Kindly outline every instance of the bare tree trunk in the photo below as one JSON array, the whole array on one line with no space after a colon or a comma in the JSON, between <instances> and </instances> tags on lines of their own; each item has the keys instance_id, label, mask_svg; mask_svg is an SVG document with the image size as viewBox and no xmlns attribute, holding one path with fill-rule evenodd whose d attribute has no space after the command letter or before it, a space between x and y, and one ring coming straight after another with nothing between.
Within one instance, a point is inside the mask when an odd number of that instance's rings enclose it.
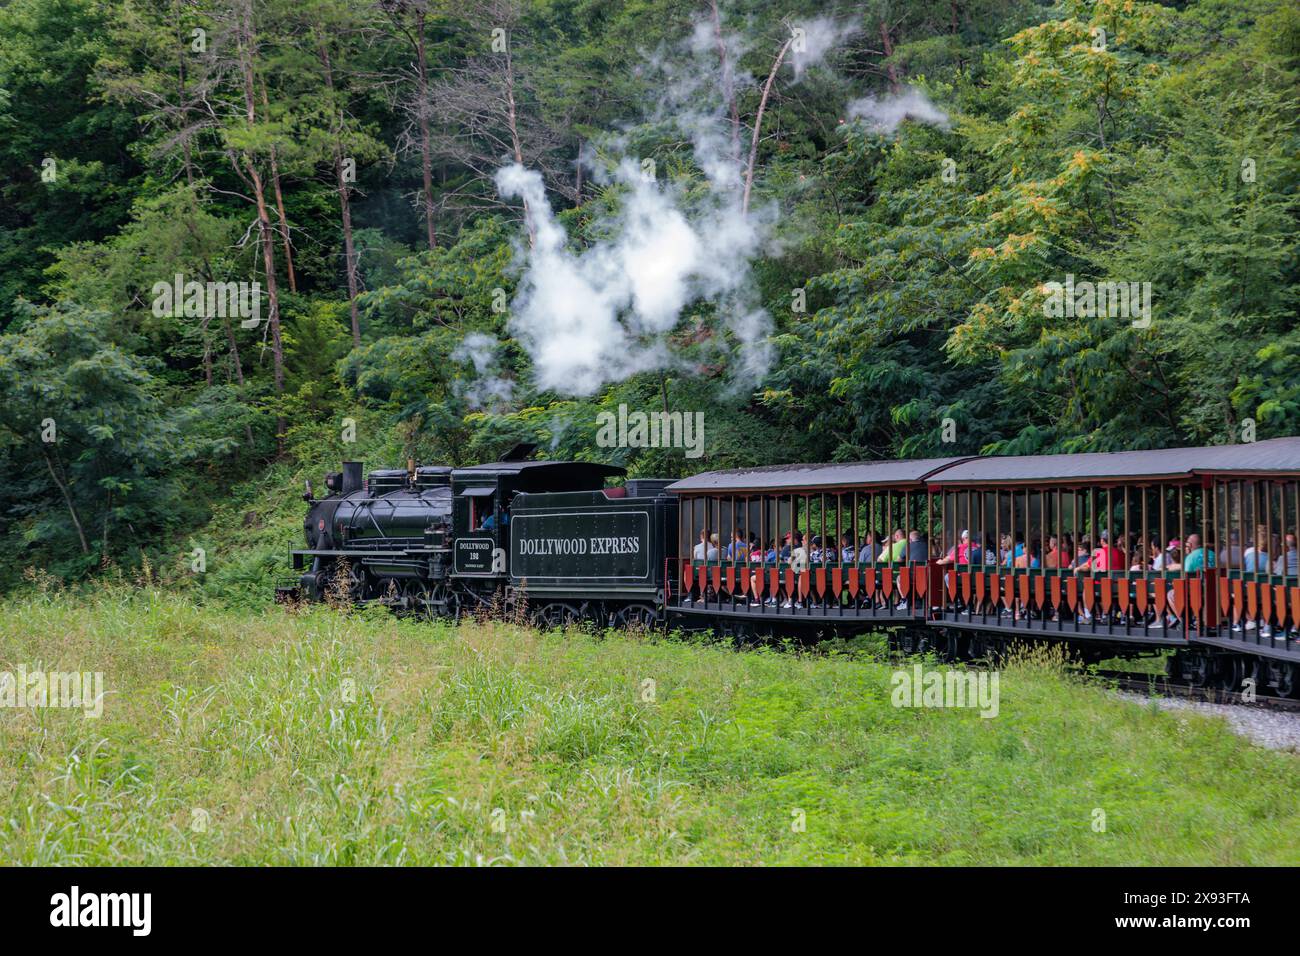
<instances>
[{"instance_id":1,"label":"bare tree trunk","mask_svg":"<svg viewBox=\"0 0 1300 956\"><path fill-rule=\"evenodd\" d=\"M48 450L42 447L41 451L50 474L63 496L79 539L83 554L89 554L90 551L81 521L67 485L57 474Z\"/></svg>"},{"instance_id":2,"label":"bare tree trunk","mask_svg":"<svg viewBox=\"0 0 1300 956\"><path fill-rule=\"evenodd\" d=\"M891 88L891 93L897 94L900 88L900 83L896 64L892 62L893 47L891 34L892 30L889 24L882 19L879 25L879 32L882 44L882 49L887 61L887 72Z\"/></svg>"},{"instance_id":3,"label":"bare tree trunk","mask_svg":"<svg viewBox=\"0 0 1300 956\"><path fill-rule=\"evenodd\" d=\"M203 365L206 385L210 387L213 383L213 364L211 343L209 333L210 316L204 316L201 325L201 332L203 343Z\"/></svg>"},{"instance_id":4,"label":"bare tree trunk","mask_svg":"<svg viewBox=\"0 0 1300 956\"><path fill-rule=\"evenodd\" d=\"M259 233L263 250L263 260L266 277L269 306L269 324L271 329L274 364L274 382L277 392L282 392L284 385L283 355L278 304L278 290L276 278L273 242L274 234L269 218L262 179L250 157L245 155L246 170L254 186L258 218ZM282 438L282 430L278 428L278 436Z\"/></svg>"},{"instance_id":5,"label":"bare tree trunk","mask_svg":"<svg viewBox=\"0 0 1300 956\"><path fill-rule=\"evenodd\" d=\"M421 154L425 215L428 249L436 249L436 239L434 223L431 142L430 128L428 116L429 96L426 47L425 42L425 9L419 8L416 13L417 93L419 98L417 111L421 137Z\"/></svg>"},{"instance_id":6,"label":"bare tree trunk","mask_svg":"<svg viewBox=\"0 0 1300 956\"><path fill-rule=\"evenodd\" d=\"M283 345L281 334L274 252L274 233L269 218L263 180L250 155L245 152L243 158L247 175L253 187L258 219L259 234L262 248L269 307L268 323L271 333L274 370L274 383L277 394L284 391ZM245 0L241 13L241 64L244 86L246 117L250 127L256 123L254 78L252 60L253 26L252 17L252 0ZM284 450L285 418L280 413L276 423L277 453L282 454Z\"/></svg>"},{"instance_id":7,"label":"bare tree trunk","mask_svg":"<svg viewBox=\"0 0 1300 956\"><path fill-rule=\"evenodd\" d=\"M178 45L177 65L178 69L177 78L177 107L180 113L180 126L184 128L187 112L186 101L186 80L185 57L184 48ZM183 166L187 184L192 190L194 183L192 148L188 135L182 137ZM177 34L181 33L180 24L180 8L173 6L177 16L176 23Z\"/></svg>"},{"instance_id":8,"label":"bare tree trunk","mask_svg":"<svg viewBox=\"0 0 1300 956\"><path fill-rule=\"evenodd\" d=\"M515 85L512 56L508 39L505 52L506 71L505 76L505 88L507 107L507 123L511 139L515 162L523 166L522 146L518 131L517 114L514 90ZM535 245L536 233L527 201L524 201L525 220L527 225L530 249Z\"/></svg>"},{"instance_id":9,"label":"bare tree trunk","mask_svg":"<svg viewBox=\"0 0 1300 956\"><path fill-rule=\"evenodd\" d=\"M358 289L357 262L353 239L348 189L344 179L342 156L336 148L335 164L339 195L344 243L346 275L349 293L349 304L353 346L358 348L361 344L357 301Z\"/></svg>"},{"instance_id":10,"label":"bare tree trunk","mask_svg":"<svg viewBox=\"0 0 1300 956\"><path fill-rule=\"evenodd\" d=\"M270 151L271 177L274 197L279 219L279 228L285 255L287 279L290 291L296 293L296 279L293 261L289 227L282 194L276 149L273 145ZM270 110L265 83L261 87L262 100L264 108L269 115Z\"/></svg>"},{"instance_id":11,"label":"bare tree trunk","mask_svg":"<svg viewBox=\"0 0 1300 956\"><path fill-rule=\"evenodd\" d=\"M111 489L107 493L106 505L102 524L101 541L101 566L107 566L108 558L108 548L109 526L110 521L113 497L113 493Z\"/></svg>"},{"instance_id":12,"label":"bare tree trunk","mask_svg":"<svg viewBox=\"0 0 1300 956\"><path fill-rule=\"evenodd\" d=\"M575 157L576 174L575 179L575 206L582 206L582 192L584 181L583 176L582 153L582 144L580 140L578 146L577 153Z\"/></svg>"},{"instance_id":13,"label":"bare tree trunk","mask_svg":"<svg viewBox=\"0 0 1300 956\"><path fill-rule=\"evenodd\" d=\"M768 99L778 71L794 39L793 35L782 45L763 88L755 120L748 162L746 168L741 212L747 214L749 207L758 146L761 135L762 121Z\"/></svg>"},{"instance_id":14,"label":"bare tree trunk","mask_svg":"<svg viewBox=\"0 0 1300 956\"><path fill-rule=\"evenodd\" d=\"M714 33L715 43L719 56L722 81L722 91L730 114L732 157L738 165L740 161L740 120L738 103L735 91L734 79L726 45L722 33L721 18L717 0L710 0L710 9Z\"/></svg>"},{"instance_id":15,"label":"bare tree trunk","mask_svg":"<svg viewBox=\"0 0 1300 956\"><path fill-rule=\"evenodd\" d=\"M349 292L349 302L352 336L354 348L361 345L357 302L358 288L357 268L351 221L349 192L344 173L342 146L343 121L340 108L332 118L334 138L334 162L337 189L339 196L345 255L345 269ZM318 49L325 73L326 87L333 102L335 90L331 64L327 48L322 41Z\"/></svg>"},{"instance_id":16,"label":"bare tree trunk","mask_svg":"<svg viewBox=\"0 0 1300 956\"><path fill-rule=\"evenodd\" d=\"M239 386L243 386L245 382L241 361L236 339L233 332L233 328L228 318L222 320L230 347L235 379Z\"/></svg>"}]
</instances>

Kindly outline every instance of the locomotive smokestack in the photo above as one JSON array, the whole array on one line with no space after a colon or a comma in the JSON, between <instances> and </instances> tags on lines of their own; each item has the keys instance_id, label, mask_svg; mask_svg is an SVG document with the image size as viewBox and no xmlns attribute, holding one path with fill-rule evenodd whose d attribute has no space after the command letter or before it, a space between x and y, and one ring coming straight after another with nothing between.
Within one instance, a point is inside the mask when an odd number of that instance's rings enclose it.
<instances>
[{"instance_id":1,"label":"locomotive smokestack","mask_svg":"<svg viewBox=\"0 0 1300 956\"><path fill-rule=\"evenodd\" d=\"M354 461L344 461L343 467L342 494L348 494L361 490L363 477L363 463Z\"/></svg>"}]
</instances>

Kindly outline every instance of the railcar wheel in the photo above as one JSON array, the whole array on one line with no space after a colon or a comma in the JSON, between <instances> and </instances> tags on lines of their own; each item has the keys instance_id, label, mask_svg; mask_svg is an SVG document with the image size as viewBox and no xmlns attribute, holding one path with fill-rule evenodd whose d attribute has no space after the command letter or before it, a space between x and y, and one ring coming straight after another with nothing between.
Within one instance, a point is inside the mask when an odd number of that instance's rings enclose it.
<instances>
[{"instance_id":1,"label":"railcar wheel","mask_svg":"<svg viewBox=\"0 0 1300 956\"><path fill-rule=\"evenodd\" d=\"M1258 687L1258 662L1240 655L1233 654L1220 657L1215 663L1215 686L1229 692L1240 693L1247 679L1252 679Z\"/></svg>"},{"instance_id":2,"label":"railcar wheel","mask_svg":"<svg viewBox=\"0 0 1300 956\"><path fill-rule=\"evenodd\" d=\"M1193 687L1200 688L1205 687L1209 683L1211 672L1211 666L1209 656L1201 653L1182 652L1176 655L1174 662L1174 671L1176 678Z\"/></svg>"},{"instance_id":3,"label":"railcar wheel","mask_svg":"<svg viewBox=\"0 0 1300 956\"><path fill-rule=\"evenodd\" d=\"M1271 683L1279 696L1284 697L1295 697L1300 686L1300 682L1297 681L1297 665L1284 661L1270 663Z\"/></svg>"}]
</instances>

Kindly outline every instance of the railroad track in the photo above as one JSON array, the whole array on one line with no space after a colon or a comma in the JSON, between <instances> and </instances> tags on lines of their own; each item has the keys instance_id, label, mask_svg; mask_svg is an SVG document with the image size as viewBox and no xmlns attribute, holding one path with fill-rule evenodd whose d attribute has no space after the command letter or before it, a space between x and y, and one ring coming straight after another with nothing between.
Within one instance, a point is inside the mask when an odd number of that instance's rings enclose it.
<instances>
[{"instance_id":1,"label":"railroad track","mask_svg":"<svg viewBox=\"0 0 1300 956\"><path fill-rule=\"evenodd\" d=\"M1142 693L1154 692L1167 697L1219 704L1231 704L1247 707L1255 707L1282 712L1300 713L1300 699L1281 697L1257 691L1253 700L1244 700L1241 692L1209 687L1196 687L1174 681L1165 675L1106 670L1091 671L1089 676L1109 682L1122 689Z\"/></svg>"}]
</instances>

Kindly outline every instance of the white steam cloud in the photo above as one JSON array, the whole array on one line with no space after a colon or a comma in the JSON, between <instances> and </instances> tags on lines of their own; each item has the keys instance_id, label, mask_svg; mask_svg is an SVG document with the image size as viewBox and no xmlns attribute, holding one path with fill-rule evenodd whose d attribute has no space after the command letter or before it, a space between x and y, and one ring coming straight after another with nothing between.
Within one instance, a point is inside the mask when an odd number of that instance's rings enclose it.
<instances>
[{"instance_id":1,"label":"white steam cloud","mask_svg":"<svg viewBox=\"0 0 1300 956\"><path fill-rule=\"evenodd\" d=\"M796 79L800 79L807 69L820 63L832 49L860 30L859 26L847 21L840 21L830 17L821 17L794 24L795 39L791 46L789 57Z\"/></svg>"},{"instance_id":2,"label":"white steam cloud","mask_svg":"<svg viewBox=\"0 0 1300 956\"><path fill-rule=\"evenodd\" d=\"M499 342L493 337L482 333L469 333L452 354L452 361L471 364L474 369L474 377L468 385L458 384L457 389L472 409L479 410L504 406L510 402L513 392L513 382L500 376L498 357Z\"/></svg>"},{"instance_id":3,"label":"white steam cloud","mask_svg":"<svg viewBox=\"0 0 1300 956\"><path fill-rule=\"evenodd\" d=\"M769 317L753 305L749 263L760 248L771 217L742 215L736 202L715 203L687 218L674 191L642 176L639 165L625 158L615 170L615 179L628 187L619 212L605 230L611 238L574 252L548 204L540 174L513 164L497 172L497 184L502 196L526 201L533 238L527 269L512 307L510 330L532 355L538 387L576 395L589 395L608 382L673 363L666 338L687 306L698 301L715 301L725 326L740 339L740 367L755 376L766 369Z\"/></svg>"},{"instance_id":4,"label":"white steam cloud","mask_svg":"<svg viewBox=\"0 0 1300 956\"><path fill-rule=\"evenodd\" d=\"M686 199L673 184L645 175L639 157L629 155L626 137L609 136L600 146L613 168L594 167L594 179L624 186L619 209L608 221L593 224L592 234L606 237L581 250L572 249L547 200L541 176L516 164L502 168L495 177L501 196L525 201L532 247L523 251L525 270L512 306L509 330L531 354L538 387L572 395L591 395L602 386L637 373L678 365L667 338L690 306L708 304L736 344L726 363L737 384L756 383L770 366L772 319L760 304L750 265L767 244L776 216L775 206L741 211L741 188L750 130L733 128L725 91L738 95L756 82L750 74L737 72L735 65L752 44L733 32L723 31L728 66L720 64L717 31L709 18L698 21L686 42L650 57L642 72L651 74L664 94L649 123L676 128L691 141L694 161L709 182L707 193ZM789 58L797 78L853 30L827 17L800 24Z\"/></svg>"},{"instance_id":5,"label":"white steam cloud","mask_svg":"<svg viewBox=\"0 0 1300 956\"><path fill-rule=\"evenodd\" d=\"M873 128L888 134L893 134L901 123L910 119L945 129L949 129L950 123L948 115L928 99L925 93L913 86L900 93L881 97L869 96L852 101L847 108L849 119L864 119Z\"/></svg>"}]
</instances>

